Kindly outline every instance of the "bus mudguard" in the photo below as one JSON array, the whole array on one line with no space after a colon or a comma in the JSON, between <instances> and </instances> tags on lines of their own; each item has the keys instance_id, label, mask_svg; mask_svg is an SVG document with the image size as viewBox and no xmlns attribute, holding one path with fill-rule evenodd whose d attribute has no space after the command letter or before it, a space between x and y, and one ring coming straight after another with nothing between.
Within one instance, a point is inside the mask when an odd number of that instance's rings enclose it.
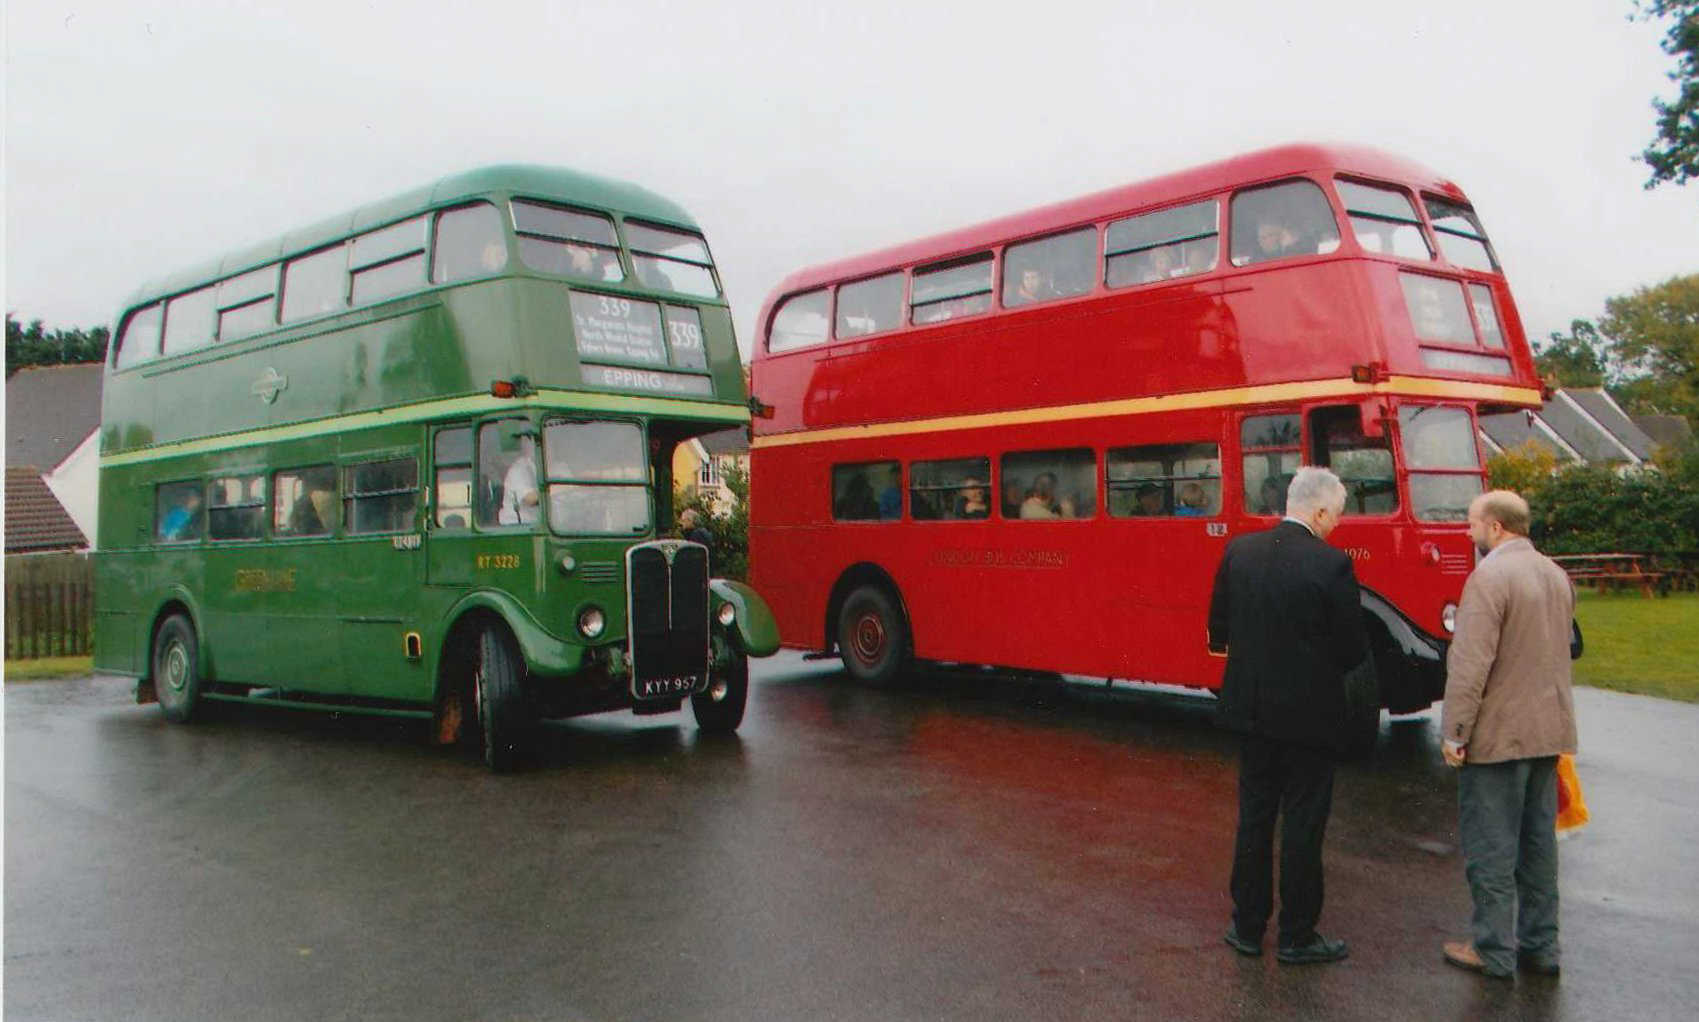
<instances>
[{"instance_id":1,"label":"bus mudguard","mask_svg":"<svg viewBox=\"0 0 1699 1022\"><path fill-rule=\"evenodd\" d=\"M517 600L505 593L494 590L480 590L468 594L455 604L447 616L448 623L456 621L469 611L480 609L492 612L504 621L517 640L528 671L533 674L551 676L571 675L581 669L586 649L581 645L559 639L539 624Z\"/></svg>"},{"instance_id":2,"label":"bus mudguard","mask_svg":"<svg viewBox=\"0 0 1699 1022\"><path fill-rule=\"evenodd\" d=\"M1360 605L1365 615L1374 618L1393 647L1385 652L1394 655L1391 663L1377 662L1383 704L1393 713L1415 712L1425 708L1443 695L1446 642L1429 638L1418 630L1390 602L1363 586L1360 590Z\"/></svg>"},{"instance_id":3,"label":"bus mudguard","mask_svg":"<svg viewBox=\"0 0 1699 1022\"><path fill-rule=\"evenodd\" d=\"M710 611L717 616L721 605L729 604L736 610L733 625L726 630L735 648L747 656L764 657L772 655L779 648L780 638L777 623L769 607L753 588L741 582L725 579L710 579L710 588L714 601Z\"/></svg>"}]
</instances>

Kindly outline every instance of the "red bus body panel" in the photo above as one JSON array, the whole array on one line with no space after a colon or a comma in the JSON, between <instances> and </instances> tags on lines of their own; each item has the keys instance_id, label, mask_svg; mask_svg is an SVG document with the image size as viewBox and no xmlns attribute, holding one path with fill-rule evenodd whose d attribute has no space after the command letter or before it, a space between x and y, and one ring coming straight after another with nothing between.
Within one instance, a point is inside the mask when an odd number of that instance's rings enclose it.
<instances>
[{"instance_id":1,"label":"red bus body panel","mask_svg":"<svg viewBox=\"0 0 1699 1022\"><path fill-rule=\"evenodd\" d=\"M1395 420L1399 403L1452 404L1472 410L1538 406L1540 384L1503 274L1372 253L1359 248L1332 182L1342 176L1466 204L1460 188L1418 165L1366 149L1289 145L792 274L767 299L759 325L751 392L772 414L755 422L751 504L751 559L756 587L770 596L786 645L823 650L834 642L829 604L838 581L855 564L876 565L903 599L917 657L1216 687L1223 662L1207 655L1203 625L1214 571L1228 538L1275 522L1241 507L1239 420L1251 414L1358 403L1374 421ZM1298 176L1322 186L1340 229L1341 245L1330 253L1234 268L1226 258L1226 226L1215 270L1193 277L1112 291L1102 284L1077 297L778 353L765 350L774 310L790 294L989 250L1001 261L1005 244L1213 196L1222 201L1223 221L1234 189ZM1091 447L1098 467L1096 517L1083 520L835 522L830 504L832 465L888 459L909 462L1074 447ZM1401 482L1396 514L1345 519L1332 541L1353 553L1361 584L1442 645L1441 608L1457 599L1473 558L1462 523L1418 521ZM1193 441L1220 443L1222 508L1209 518L1113 518L1105 513L1104 451L1120 446ZM1489 287L1503 333L1509 376L1438 372L1427 367L1399 281L1406 272Z\"/></svg>"}]
</instances>

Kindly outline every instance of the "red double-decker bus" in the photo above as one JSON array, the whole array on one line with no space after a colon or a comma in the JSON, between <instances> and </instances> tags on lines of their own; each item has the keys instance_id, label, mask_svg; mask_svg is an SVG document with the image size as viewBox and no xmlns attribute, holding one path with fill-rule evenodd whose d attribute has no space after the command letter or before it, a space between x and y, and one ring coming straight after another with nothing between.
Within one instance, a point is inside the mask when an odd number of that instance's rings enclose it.
<instances>
[{"instance_id":1,"label":"red double-decker bus","mask_svg":"<svg viewBox=\"0 0 1699 1022\"><path fill-rule=\"evenodd\" d=\"M855 678L885 683L915 658L1217 688L1223 672L1205 645L1205 620L1213 573L1228 538L1278 522L1289 476L1303 463L1330 466L1348 486L1346 515L1332 538L1355 558L1384 707L1403 713L1429 706L1443 691L1443 656L1463 582L1474 561L1464 517L1485 482L1475 418L1541 404L1541 388L1506 280L1474 209L1457 185L1420 165L1368 148L1300 145L1269 149L791 274L770 296L760 317L751 389L763 408L752 447L751 555L756 587L770 596L786 646L839 653Z\"/></svg>"}]
</instances>

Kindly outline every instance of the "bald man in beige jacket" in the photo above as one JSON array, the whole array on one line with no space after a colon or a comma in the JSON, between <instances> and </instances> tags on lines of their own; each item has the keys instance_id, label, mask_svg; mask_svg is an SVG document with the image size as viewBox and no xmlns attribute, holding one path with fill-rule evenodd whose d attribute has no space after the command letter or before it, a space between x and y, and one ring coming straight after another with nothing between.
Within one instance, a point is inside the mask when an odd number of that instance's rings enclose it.
<instances>
[{"instance_id":1,"label":"bald man in beige jacket","mask_svg":"<svg viewBox=\"0 0 1699 1022\"><path fill-rule=\"evenodd\" d=\"M1460 833L1474 908L1471 941L1445 943L1445 961L1497 978L1510 978L1516 968L1550 976L1559 972L1555 765L1558 754L1575 751L1577 738L1571 691L1570 640L1575 601L1572 583L1562 569L1535 549L1527 537L1530 515L1526 502L1514 492L1499 490L1475 498L1468 511L1470 536L1483 556L1465 585L1450 651L1442 723L1445 760L1459 772Z\"/></svg>"}]
</instances>

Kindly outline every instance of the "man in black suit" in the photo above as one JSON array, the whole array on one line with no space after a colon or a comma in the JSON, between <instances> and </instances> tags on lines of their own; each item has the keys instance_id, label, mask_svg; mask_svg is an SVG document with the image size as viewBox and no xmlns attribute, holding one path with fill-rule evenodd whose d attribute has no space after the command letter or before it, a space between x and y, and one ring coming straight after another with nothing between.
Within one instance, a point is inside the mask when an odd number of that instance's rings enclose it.
<instances>
[{"instance_id":1,"label":"man in black suit","mask_svg":"<svg viewBox=\"0 0 1699 1022\"><path fill-rule=\"evenodd\" d=\"M1347 735L1344 675L1369 655L1351 558L1324 542L1342 514L1347 492L1337 477L1325 468L1301 467L1287 490L1286 517L1272 529L1239 537L1228 545L1215 579L1208 624L1210 650L1229 659L1217 708L1221 724L1244 735L1239 780L1239 817L1231 884L1235 915L1225 941L1239 953L1257 956L1273 905L1273 845L1276 816L1282 815L1278 960L1290 964L1337 961L1347 956L1346 942L1322 937L1315 928L1323 902L1321 845L1331 805L1334 757Z\"/></svg>"}]
</instances>

